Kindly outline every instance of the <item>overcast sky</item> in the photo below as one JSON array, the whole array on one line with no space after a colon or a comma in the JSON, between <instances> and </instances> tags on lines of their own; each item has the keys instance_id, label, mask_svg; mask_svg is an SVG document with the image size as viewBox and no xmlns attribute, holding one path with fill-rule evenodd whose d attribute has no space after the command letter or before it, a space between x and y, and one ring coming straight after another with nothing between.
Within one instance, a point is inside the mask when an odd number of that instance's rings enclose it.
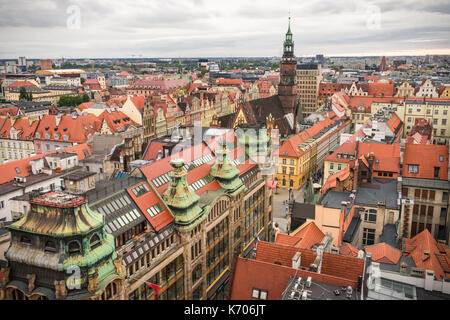
<instances>
[{"instance_id":1,"label":"overcast sky","mask_svg":"<svg viewBox=\"0 0 450 320\"><path fill-rule=\"evenodd\" d=\"M296 57L323 54L327 56L350 55L401 55L450 54L450 0L376 0L372 1L358 0L200 0L37 0L0 0L0 58L16 58L23 55L28 58L131 57L193 57L280 56L282 52L282 42L287 29L289 10L291 14L291 28L294 35Z\"/></svg>"}]
</instances>

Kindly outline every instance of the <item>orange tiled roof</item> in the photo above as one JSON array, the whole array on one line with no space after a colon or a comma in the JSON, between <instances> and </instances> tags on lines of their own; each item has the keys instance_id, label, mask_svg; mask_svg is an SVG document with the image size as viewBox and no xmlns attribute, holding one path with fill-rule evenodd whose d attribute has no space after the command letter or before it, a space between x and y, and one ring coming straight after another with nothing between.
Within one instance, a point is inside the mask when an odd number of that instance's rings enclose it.
<instances>
[{"instance_id":1,"label":"orange tiled roof","mask_svg":"<svg viewBox=\"0 0 450 320\"><path fill-rule=\"evenodd\" d=\"M359 250L355 247L350 244L346 244L346 245L340 247L339 249L339 253L342 255L348 256L357 257L358 255Z\"/></svg>"},{"instance_id":2,"label":"orange tiled roof","mask_svg":"<svg viewBox=\"0 0 450 320\"><path fill-rule=\"evenodd\" d=\"M42 158L47 155L52 154L57 152L56 150L43 154L41 154L18 160L7 162L9 163L0 164L0 172L3 172L0 176L0 184L2 184L14 180L14 177L18 176L18 175L26 177L31 173L31 168L30 161ZM68 152L77 153L79 161L86 158L85 151L89 155L93 155L86 144L80 144L78 145L66 148L65 151ZM16 170L16 167L20 171L20 175Z\"/></svg>"},{"instance_id":3,"label":"orange tiled roof","mask_svg":"<svg viewBox=\"0 0 450 320\"><path fill-rule=\"evenodd\" d=\"M174 221L174 217L173 217L164 203L160 200L158 196L153 190L147 182L144 182L127 189L127 191L130 196L139 208L149 222L157 232L170 223ZM145 183L150 191L144 194L137 197L131 190L135 188ZM147 211L150 207L158 203L163 207L163 211L156 215L152 217Z\"/></svg>"},{"instance_id":4,"label":"orange tiled roof","mask_svg":"<svg viewBox=\"0 0 450 320\"><path fill-rule=\"evenodd\" d=\"M80 110L84 110L88 108L96 102L90 101L90 102L80 103L82 104L78 105L78 109Z\"/></svg>"},{"instance_id":5,"label":"orange tiled roof","mask_svg":"<svg viewBox=\"0 0 450 320\"><path fill-rule=\"evenodd\" d=\"M400 173L400 143L391 144L385 144L365 142L360 142L358 146L358 156L364 155L367 160L371 152L375 153L374 154L375 160L373 164L373 169L376 171L380 171ZM365 166L368 166L367 162Z\"/></svg>"},{"instance_id":6,"label":"orange tiled roof","mask_svg":"<svg viewBox=\"0 0 450 320\"><path fill-rule=\"evenodd\" d=\"M9 107L5 108L1 108L0 111L0 115L9 116L16 116L18 114L19 110L19 108L15 107Z\"/></svg>"},{"instance_id":7,"label":"orange tiled roof","mask_svg":"<svg viewBox=\"0 0 450 320\"><path fill-rule=\"evenodd\" d=\"M317 226L312 220L310 223L309 223L304 227L296 233L291 236L292 238L297 239L297 241L294 245L295 247L304 248L310 248L314 245L321 242L325 235Z\"/></svg>"},{"instance_id":8,"label":"orange tiled roof","mask_svg":"<svg viewBox=\"0 0 450 320\"><path fill-rule=\"evenodd\" d=\"M426 270L434 270L436 280L445 277L450 277L449 263L450 259L450 249L439 244L430 233L428 229L426 229L410 239L406 238L404 240L405 246L404 253L405 254L413 259L417 267Z\"/></svg>"},{"instance_id":9,"label":"orange tiled roof","mask_svg":"<svg viewBox=\"0 0 450 320\"><path fill-rule=\"evenodd\" d=\"M10 131L13 126L18 132L18 140L32 140L36 129L39 122L39 119L32 122L26 118L19 118L14 121L9 116L8 118L0 119L0 138L10 138Z\"/></svg>"},{"instance_id":10,"label":"orange tiled roof","mask_svg":"<svg viewBox=\"0 0 450 320\"><path fill-rule=\"evenodd\" d=\"M377 96L392 97L394 94L394 83L392 80L388 82L374 82L369 84L368 93L368 95Z\"/></svg>"},{"instance_id":11,"label":"orange tiled roof","mask_svg":"<svg viewBox=\"0 0 450 320\"><path fill-rule=\"evenodd\" d=\"M448 180L449 146L443 145L416 144L406 143L403 159L403 176L406 177L428 179L435 179L434 177L435 167L439 167L439 180ZM418 173L409 173L409 165L418 165Z\"/></svg>"},{"instance_id":12,"label":"orange tiled roof","mask_svg":"<svg viewBox=\"0 0 450 320\"><path fill-rule=\"evenodd\" d=\"M334 174L329 176L326 182L322 188L321 193L324 195L328 190L333 188L336 187L338 178L340 181L344 181L346 179L350 176L350 170L351 166L347 165L344 169Z\"/></svg>"},{"instance_id":13,"label":"orange tiled roof","mask_svg":"<svg viewBox=\"0 0 450 320\"><path fill-rule=\"evenodd\" d=\"M284 142L283 143L279 150L279 155L282 156L298 157L306 153L299 146L305 142L309 139L313 138L314 135L318 134L321 130L334 123L340 118L334 117L333 119L329 118L324 119L324 120L317 123L311 127L295 135ZM335 116L335 112L331 112L330 115Z\"/></svg>"},{"instance_id":14,"label":"orange tiled roof","mask_svg":"<svg viewBox=\"0 0 450 320\"><path fill-rule=\"evenodd\" d=\"M20 88L21 87L39 87L34 84L28 81L24 81L20 80L21 81L16 81L12 83L5 88L5 91L9 91Z\"/></svg>"},{"instance_id":15,"label":"orange tiled roof","mask_svg":"<svg viewBox=\"0 0 450 320\"><path fill-rule=\"evenodd\" d=\"M94 133L99 131L101 123L101 120L97 118L94 114L83 115L74 117L65 115L61 116L58 125L56 122L57 116L53 115L44 115L40 121L35 133L35 140L37 132L41 135L38 140L48 140L74 142L79 143L83 143ZM68 139L64 140L64 135L68 135Z\"/></svg>"},{"instance_id":16,"label":"orange tiled roof","mask_svg":"<svg viewBox=\"0 0 450 320\"><path fill-rule=\"evenodd\" d=\"M125 131L126 127L130 125L135 123L134 121L130 119L127 115L122 112L118 110L111 110L109 113L108 110L104 110L98 117L100 119L106 121L107 124L111 132L114 133L121 132Z\"/></svg>"},{"instance_id":17,"label":"orange tiled roof","mask_svg":"<svg viewBox=\"0 0 450 320\"><path fill-rule=\"evenodd\" d=\"M300 270L289 267L256 260L238 257L231 282L231 300L252 300L252 290L255 288L268 291L267 300L279 300L285 290L291 276L297 276L305 279L309 277L314 281L340 286L351 286L355 289L358 282L322 273L320 274L304 270Z\"/></svg>"},{"instance_id":18,"label":"orange tiled roof","mask_svg":"<svg viewBox=\"0 0 450 320\"><path fill-rule=\"evenodd\" d=\"M297 252L301 252L301 266L306 267L310 267L310 264L313 263L316 257L316 252L313 250L278 244L261 241L257 242L256 256L256 260L274 264L280 264L283 266L292 267L292 258ZM324 274L357 282L358 276L363 275L364 259L357 258L328 253L323 253L322 268L321 272Z\"/></svg>"},{"instance_id":19,"label":"orange tiled roof","mask_svg":"<svg viewBox=\"0 0 450 320\"><path fill-rule=\"evenodd\" d=\"M365 250L367 252L371 252L372 254L372 260L376 262L391 264L397 264L402 254L400 250L397 249L392 247L385 243L380 243L370 246L366 247Z\"/></svg>"},{"instance_id":20,"label":"orange tiled roof","mask_svg":"<svg viewBox=\"0 0 450 320\"><path fill-rule=\"evenodd\" d=\"M216 79L216 84L219 85L243 85L242 79L234 79L218 78L220 79Z\"/></svg>"}]
</instances>

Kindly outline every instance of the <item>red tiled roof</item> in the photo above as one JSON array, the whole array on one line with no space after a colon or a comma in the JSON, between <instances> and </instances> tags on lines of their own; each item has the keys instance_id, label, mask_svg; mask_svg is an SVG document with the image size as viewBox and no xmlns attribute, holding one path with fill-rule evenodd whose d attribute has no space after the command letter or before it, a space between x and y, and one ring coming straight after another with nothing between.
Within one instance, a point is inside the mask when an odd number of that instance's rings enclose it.
<instances>
[{"instance_id":1,"label":"red tiled roof","mask_svg":"<svg viewBox=\"0 0 450 320\"><path fill-rule=\"evenodd\" d=\"M385 243L380 243L371 246L365 247L365 251L367 252L371 252L372 254L372 260L376 262L391 264L397 264L402 254L400 250L397 249L392 247Z\"/></svg>"},{"instance_id":2,"label":"red tiled roof","mask_svg":"<svg viewBox=\"0 0 450 320\"><path fill-rule=\"evenodd\" d=\"M400 143L391 144L370 143L360 142L358 146L358 156L364 155L367 160L369 156L372 151L375 159L373 165L373 169L376 171L380 171L400 173ZM365 166L368 166L367 162Z\"/></svg>"},{"instance_id":3,"label":"red tiled roof","mask_svg":"<svg viewBox=\"0 0 450 320\"><path fill-rule=\"evenodd\" d=\"M19 108L15 107L9 107L5 108L1 108L0 111L0 115L5 116L16 116L18 114L19 110Z\"/></svg>"},{"instance_id":4,"label":"red tiled roof","mask_svg":"<svg viewBox=\"0 0 450 320\"><path fill-rule=\"evenodd\" d=\"M334 174L329 176L326 182L322 188L321 193L324 194L330 189L336 187L337 183L337 179L339 179L339 181L343 181L349 177L350 175L350 170L351 166L347 165L344 169Z\"/></svg>"},{"instance_id":5,"label":"red tiled roof","mask_svg":"<svg viewBox=\"0 0 450 320\"><path fill-rule=\"evenodd\" d=\"M90 102L80 103L82 104L78 105L78 109L80 110L84 110L88 108L96 102L90 101Z\"/></svg>"},{"instance_id":6,"label":"red tiled roof","mask_svg":"<svg viewBox=\"0 0 450 320\"><path fill-rule=\"evenodd\" d=\"M150 142L150 144L145 152L145 153L142 159L146 161L155 160L156 160L159 151L161 151L162 156L163 154L163 146L165 145L164 143L154 142Z\"/></svg>"},{"instance_id":7,"label":"red tiled roof","mask_svg":"<svg viewBox=\"0 0 450 320\"><path fill-rule=\"evenodd\" d=\"M443 145L415 144L407 143L405 146L405 150L403 158L403 177L409 177L427 179L434 179L435 167L439 167L439 180L448 180L449 146ZM418 165L418 173L409 173L409 165Z\"/></svg>"},{"instance_id":8,"label":"red tiled roof","mask_svg":"<svg viewBox=\"0 0 450 320\"><path fill-rule=\"evenodd\" d=\"M145 104L145 98L142 96L134 96L130 98L133 103L139 111L140 112L141 112Z\"/></svg>"},{"instance_id":9,"label":"red tiled roof","mask_svg":"<svg viewBox=\"0 0 450 320\"><path fill-rule=\"evenodd\" d=\"M56 153L57 150L43 154L41 154L26 158L9 162L8 163L0 164L0 172L2 173L0 176L0 184L2 184L14 180L14 176L15 177L19 175L24 177L29 176L31 172L31 168L30 161L42 158L50 154ZM85 150L89 155L93 155L86 144L80 144L78 145L66 148L65 151L68 152L77 153L79 161L85 159ZM16 167L19 170L20 174L16 171Z\"/></svg>"},{"instance_id":10,"label":"red tiled roof","mask_svg":"<svg viewBox=\"0 0 450 320\"><path fill-rule=\"evenodd\" d=\"M267 242L261 241L257 242L256 256L256 260L274 264L276 263L284 266L291 267L292 265L292 258L297 252L301 252L301 266L306 267L310 267L316 257L316 252L313 250ZM363 275L364 259L357 258L328 253L323 253L322 268L321 273L357 282L358 276Z\"/></svg>"},{"instance_id":11,"label":"red tiled roof","mask_svg":"<svg viewBox=\"0 0 450 320\"><path fill-rule=\"evenodd\" d=\"M450 277L450 273L448 267L450 256L450 251L449 249L438 244L437 242L430 233L428 229L426 229L410 239L406 238L404 239L405 245L404 254L405 254L413 259L417 267L426 270L434 270L436 280L445 277ZM425 253L428 252L428 255Z\"/></svg>"},{"instance_id":12,"label":"red tiled roof","mask_svg":"<svg viewBox=\"0 0 450 320\"><path fill-rule=\"evenodd\" d=\"M8 117L9 118L0 119L0 138L10 138L10 131L13 126L18 132L18 140L33 140L34 133L40 120L36 120L32 122L26 118L19 118L15 120L15 121Z\"/></svg>"},{"instance_id":13,"label":"red tiled roof","mask_svg":"<svg viewBox=\"0 0 450 320\"><path fill-rule=\"evenodd\" d=\"M110 112L107 111L109 110L105 110L97 117L100 119L106 122L109 128L112 133L122 132L125 131L125 130L127 126L135 123L134 121L130 119L127 115L120 111L116 110L110 110Z\"/></svg>"},{"instance_id":14,"label":"red tiled roof","mask_svg":"<svg viewBox=\"0 0 450 320\"><path fill-rule=\"evenodd\" d=\"M342 255L348 256L357 257L358 255L359 250L355 247L350 244L346 244L346 245L340 247L339 252Z\"/></svg>"},{"instance_id":15,"label":"red tiled roof","mask_svg":"<svg viewBox=\"0 0 450 320\"><path fill-rule=\"evenodd\" d=\"M305 153L300 147L301 144L312 138L317 134L323 129L330 125L334 124L340 118L334 117L333 119L329 118L324 119L324 120L317 123L311 127L297 134L285 141L283 143L279 150L279 155L282 156L299 157ZM336 116L334 112L332 112L330 117ZM346 125L347 123L340 125Z\"/></svg>"},{"instance_id":16,"label":"red tiled roof","mask_svg":"<svg viewBox=\"0 0 450 320\"><path fill-rule=\"evenodd\" d=\"M368 95L375 96L379 96L390 97L394 96L394 83L392 80L388 82L374 82L369 84L368 93Z\"/></svg>"},{"instance_id":17,"label":"red tiled roof","mask_svg":"<svg viewBox=\"0 0 450 320\"><path fill-rule=\"evenodd\" d=\"M243 85L242 79L233 79L219 78L217 79L216 80L216 84L219 85Z\"/></svg>"},{"instance_id":18,"label":"red tiled roof","mask_svg":"<svg viewBox=\"0 0 450 320\"><path fill-rule=\"evenodd\" d=\"M165 205L159 198L148 182L142 182L132 187L127 189L128 193L144 215L149 222L157 232L170 223L174 221L174 219ZM158 203L162 206L164 210L160 213L153 217L146 211L151 207ZM151 190L143 194L138 197L136 197L132 189L145 184Z\"/></svg>"},{"instance_id":19,"label":"red tiled roof","mask_svg":"<svg viewBox=\"0 0 450 320\"><path fill-rule=\"evenodd\" d=\"M44 115L40 121L35 133L35 139L40 140L48 140L73 142L79 143L83 143L94 133L99 131L101 123L101 120L93 114L87 114L73 117L65 115L61 116L58 125L56 124L57 115ZM36 133L40 133L40 138L36 139ZM64 140L64 135L68 135L68 139ZM55 140L55 134L59 135ZM49 138L47 138L47 133L49 134Z\"/></svg>"},{"instance_id":20,"label":"red tiled roof","mask_svg":"<svg viewBox=\"0 0 450 320\"><path fill-rule=\"evenodd\" d=\"M101 86L98 80L96 79L87 79L83 84L84 87L89 87L90 90L101 90Z\"/></svg>"},{"instance_id":21,"label":"red tiled roof","mask_svg":"<svg viewBox=\"0 0 450 320\"><path fill-rule=\"evenodd\" d=\"M347 279L321 273L321 274L304 270L300 270L289 267L256 260L246 259L238 256L235 268L233 279L231 279L232 284L231 295L231 300L252 300L252 292L254 288L268 291L267 300L279 300L287 286L291 276L297 276L305 279L309 277L314 281L340 286L351 286L356 289L357 281L352 281Z\"/></svg>"},{"instance_id":22,"label":"red tiled roof","mask_svg":"<svg viewBox=\"0 0 450 320\"><path fill-rule=\"evenodd\" d=\"M314 245L321 242L325 235L317 226L312 220L304 227L296 233L288 236L297 241L288 245L290 245L301 248L305 248L309 249ZM279 234L275 242L279 244L278 238Z\"/></svg>"},{"instance_id":23,"label":"red tiled roof","mask_svg":"<svg viewBox=\"0 0 450 320\"><path fill-rule=\"evenodd\" d=\"M37 88L38 86L28 81L24 81L20 80L21 81L16 81L12 83L5 88L5 91L9 91L20 88L21 87L35 87Z\"/></svg>"},{"instance_id":24,"label":"red tiled roof","mask_svg":"<svg viewBox=\"0 0 450 320\"><path fill-rule=\"evenodd\" d=\"M126 71L122 71L117 75L120 76L131 76L130 73L129 73Z\"/></svg>"}]
</instances>

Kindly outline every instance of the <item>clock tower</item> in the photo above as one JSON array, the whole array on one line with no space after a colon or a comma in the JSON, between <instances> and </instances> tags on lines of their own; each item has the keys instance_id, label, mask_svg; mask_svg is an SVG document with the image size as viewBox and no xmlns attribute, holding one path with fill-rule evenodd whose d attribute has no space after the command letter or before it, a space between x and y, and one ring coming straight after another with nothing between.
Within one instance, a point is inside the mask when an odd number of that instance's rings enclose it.
<instances>
[{"instance_id":1,"label":"clock tower","mask_svg":"<svg viewBox=\"0 0 450 320\"><path fill-rule=\"evenodd\" d=\"M283 55L280 64L280 83L278 86L278 95L282 105L285 114L291 113L295 114L296 109L297 105L297 91L296 70L297 62L294 55L294 42L292 36L293 36L290 27L290 16L289 18L289 24L285 39L283 46Z\"/></svg>"}]
</instances>

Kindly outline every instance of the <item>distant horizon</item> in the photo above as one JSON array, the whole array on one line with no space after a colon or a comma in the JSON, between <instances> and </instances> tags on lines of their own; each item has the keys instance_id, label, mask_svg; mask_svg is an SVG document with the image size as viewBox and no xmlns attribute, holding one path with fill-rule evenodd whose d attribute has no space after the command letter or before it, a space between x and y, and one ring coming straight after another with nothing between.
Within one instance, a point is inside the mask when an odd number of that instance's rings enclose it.
<instances>
[{"instance_id":1,"label":"distant horizon","mask_svg":"<svg viewBox=\"0 0 450 320\"><path fill-rule=\"evenodd\" d=\"M310 57L318 53L333 57L400 56L416 56L442 54L450 54L450 5L448 0L424 1L420 0L401 0L393 2L386 0L313 0L309 1L279 0L259 0L256 6L254 1L244 0L219 1L215 0L136 0L132 1L116 0L105 1L95 0L49 0L43 1L17 0L1 2L0 30L0 59L16 59L20 56L75 59L85 57L109 59L143 57L174 58L217 57L278 57L282 55L282 48L290 16L290 26L295 44L294 53L298 57Z\"/></svg>"},{"instance_id":2,"label":"distant horizon","mask_svg":"<svg viewBox=\"0 0 450 320\"><path fill-rule=\"evenodd\" d=\"M23 55L20 55L16 57L0 58L0 61L16 60L20 57L24 57L28 60L43 60L47 59L54 60L62 60L60 59L69 60L111 60L126 59L130 60L151 59L170 59L174 60L181 59L267 59L274 58L281 59L281 56L181 56L177 57L173 56L166 56L168 57L160 56L152 57L148 56L138 57L125 57L127 56L117 57L65 57L67 56L59 57L45 57L35 58L37 57L30 58ZM335 58L380 58L384 56L387 58L398 57L403 57L410 58L415 57L436 56L450 56L450 53L430 53L426 54L421 54L399 55L336 55L316 54L321 55L328 59ZM315 58L316 55L299 56L295 55L296 58Z\"/></svg>"}]
</instances>

